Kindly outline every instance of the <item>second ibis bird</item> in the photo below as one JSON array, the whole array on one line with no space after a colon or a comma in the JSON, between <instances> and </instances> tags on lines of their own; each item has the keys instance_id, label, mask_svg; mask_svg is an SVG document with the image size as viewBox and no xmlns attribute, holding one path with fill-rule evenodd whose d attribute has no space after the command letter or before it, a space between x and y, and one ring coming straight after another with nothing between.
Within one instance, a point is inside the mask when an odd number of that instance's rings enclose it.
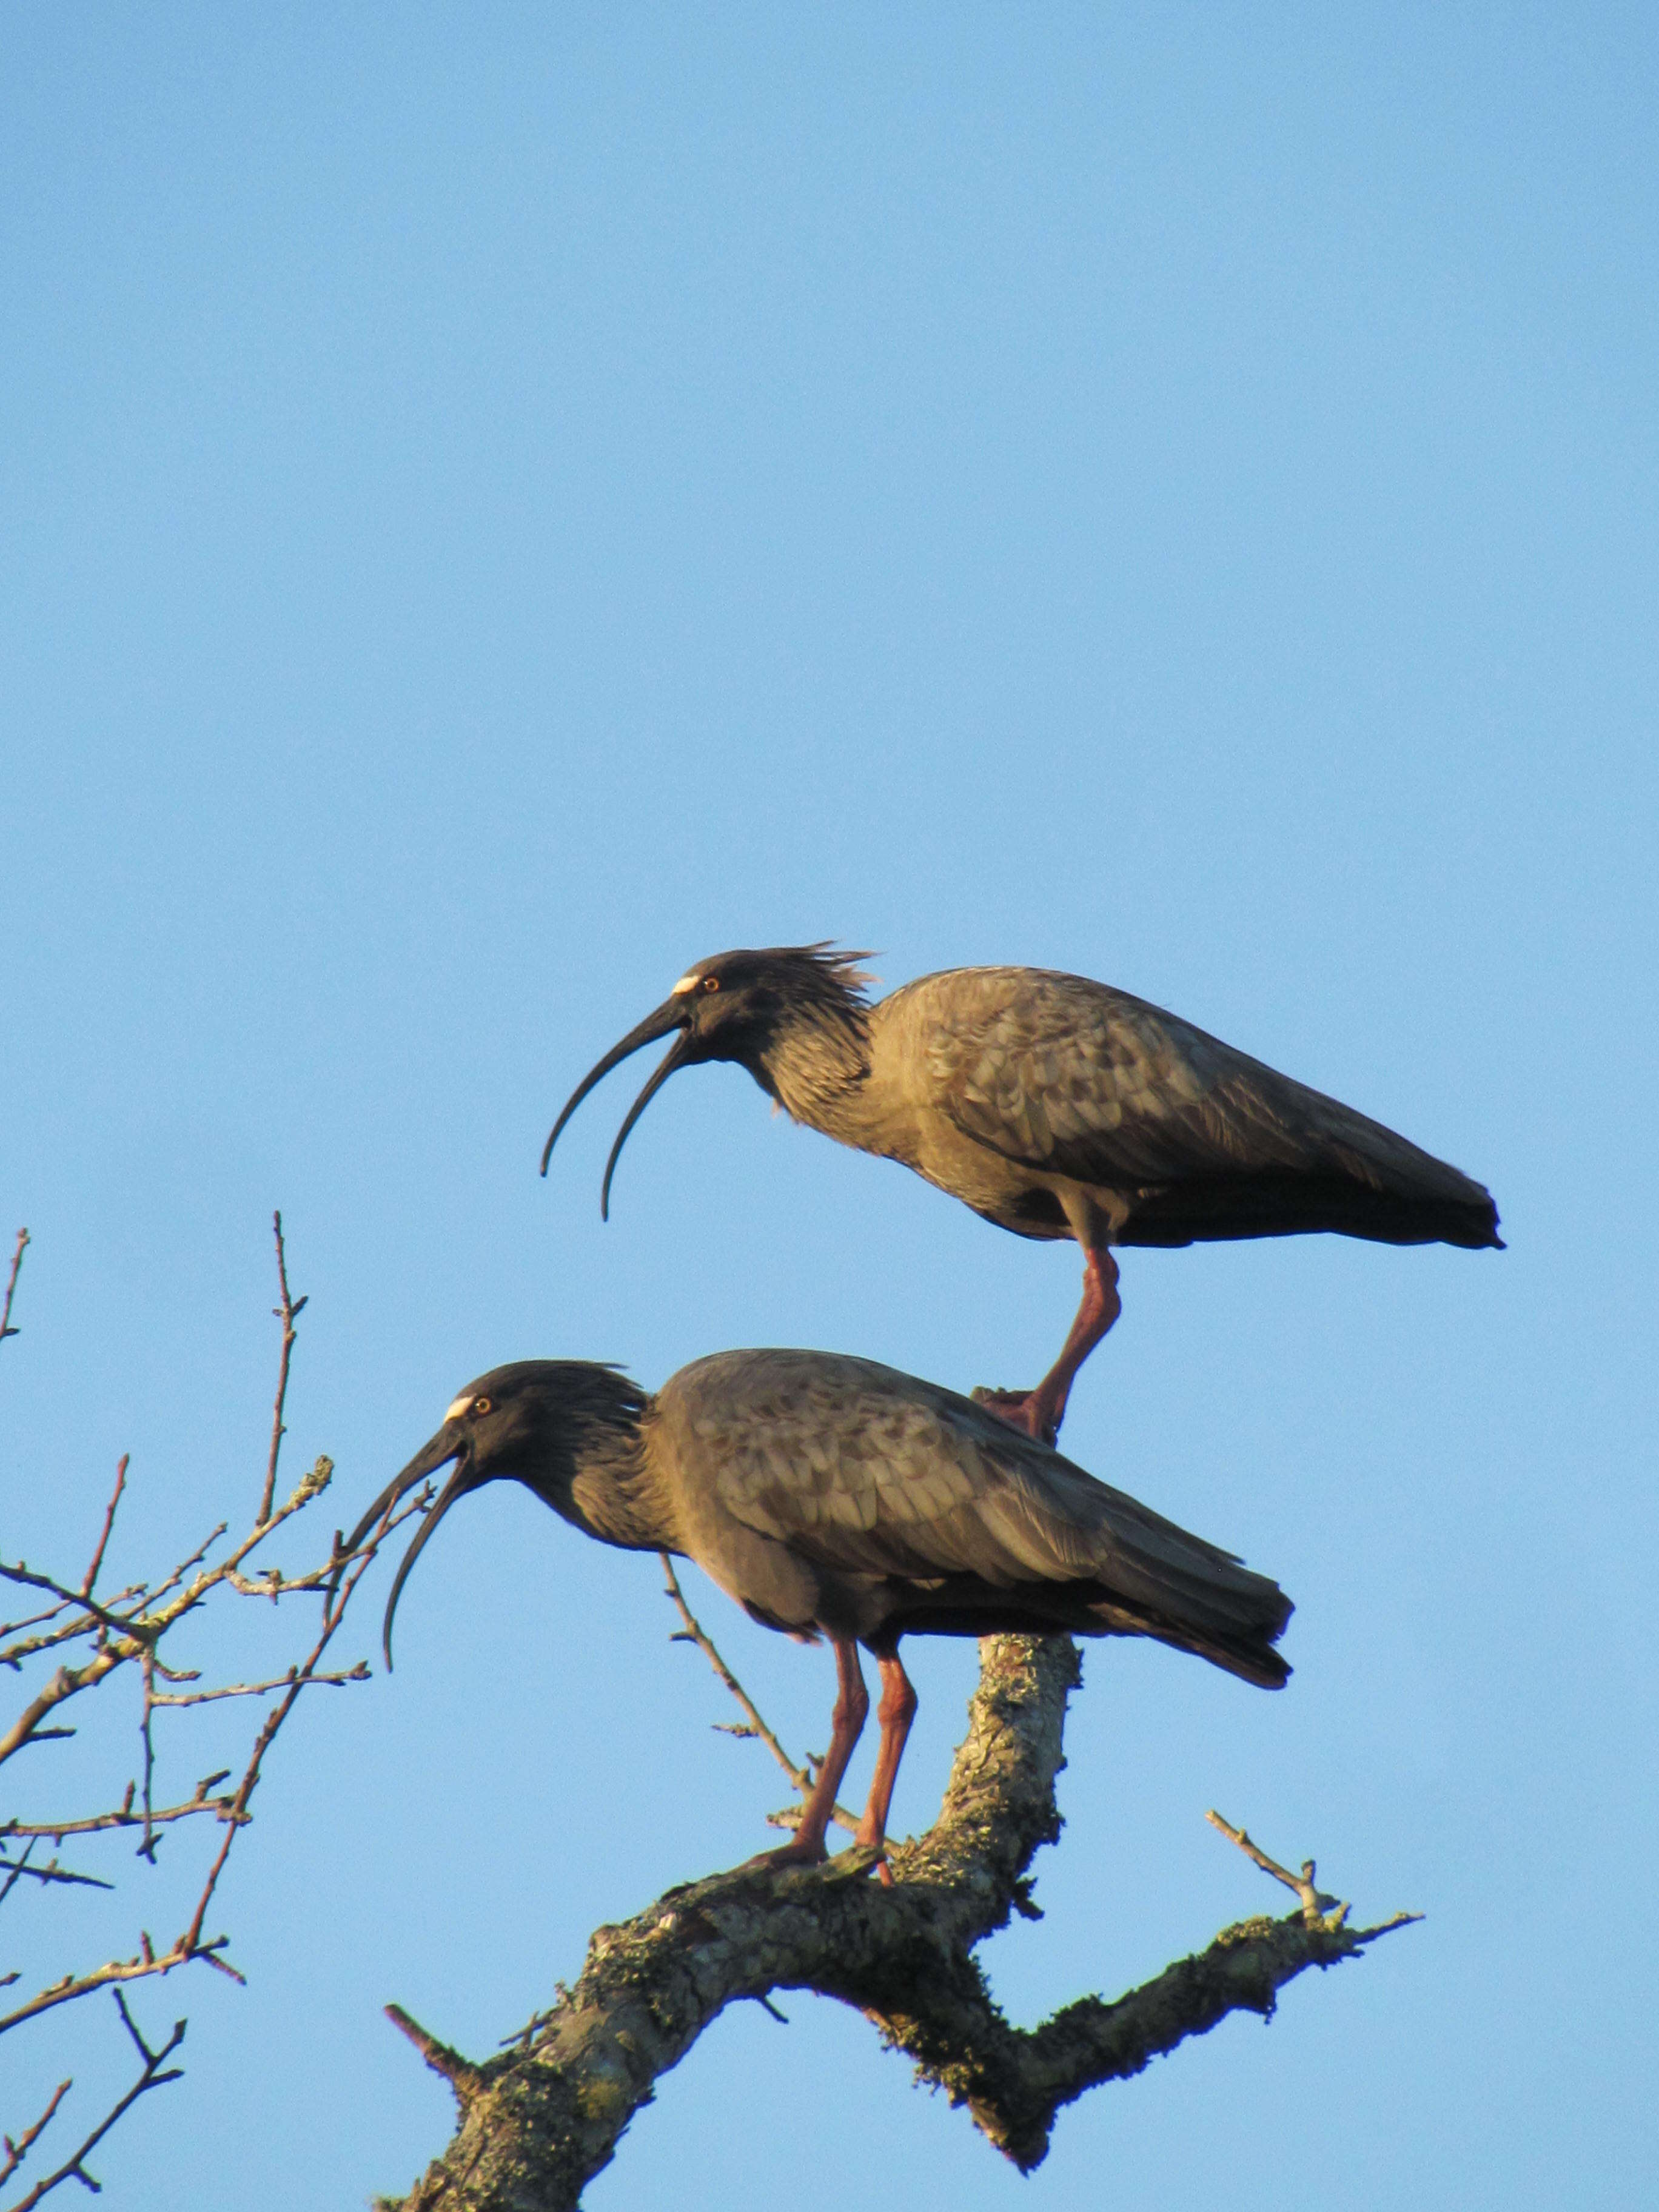
<instances>
[{"instance_id":1,"label":"second ibis bird","mask_svg":"<svg viewBox=\"0 0 1659 2212\"><path fill-rule=\"evenodd\" d=\"M1034 1391L987 1395L998 1413L1044 1442L1056 1437L1076 1372L1121 1311L1113 1249L1328 1231L1386 1243L1499 1247L1496 1206L1482 1185L1350 1107L1279 1073L1185 1021L1130 994L1074 975L1019 967L963 968L927 975L872 1004L854 954L817 945L730 951L702 962L583 1079L560 1115L543 1153L543 1173L562 1128L586 1093L622 1060L654 1039L676 1038L624 1120L605 1170L602 1212L622 1146L649 1100L676 1067L718 1059L739 1063L791 1116L851 1146L902 1162L996 1224L1030 1238L1076 1240L1085 1260L1083 1299L1057 1361Z\"/></svg>"}]
</instances>

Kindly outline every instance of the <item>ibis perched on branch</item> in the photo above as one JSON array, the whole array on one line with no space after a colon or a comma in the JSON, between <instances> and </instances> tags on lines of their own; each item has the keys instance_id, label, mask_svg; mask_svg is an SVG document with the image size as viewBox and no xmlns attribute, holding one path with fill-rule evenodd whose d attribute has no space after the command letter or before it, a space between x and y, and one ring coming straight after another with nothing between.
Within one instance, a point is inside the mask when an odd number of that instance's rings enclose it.
<instances>
[{"instance_id":1,"label":"ibis perched on branch","mask_svg":"<svg viewBox=\"0 0 1659 2212\"><path fill-rule=\"evenodd\" d=\"M548 1138L541 1168L574 1108L608 1072L641 1046L674 1033L676 1040L627 1115L605 1169L602 1212L622 1146L649 1100L676 1067L715 1059L738 1062L791 1116L853 1147L902 1162L996 1224L1030 1238L1076 1240L1085 1258L1083 1299L1058 1360L1033 1392L983 1394L996 1412L1044 1442L1057 1437L1075 1373L1120 1314L1115 1246L1159 1246L1326 1231L1392 1244L1500 1245L1496 1208L1486 1188L1391 1131L1129 994L1073 975L1018 967L953 969L927 975L872 1004L854 954L819 945L727 952L698 963L579 1084Z\"/></svg>"},{"instance_id":2,"label":"ibis perched on branch","mask_svg":"<svg viewBox=\"0 0 1659 2212\"><path fill-rule=\"evenodd\" d=\"M343 1561L406 1492L454 1462L395 1577L384 1622L388 1665L393 1614L409 1572L454 1500L495 1479L515 1479L585 1534L624 1549L664 1551L691 1558L757 1621L803 1640L830 1640L839 1675L830 1741L793 1842L770 1856L781 1863L822 1860L826 1827L868 1707L857 1646L873 1653L882 1678L880 1750L857 1841L879 1848L916 1698L897 1655L902 1636L1010 1632L1149 1636L1267 1688L1281 1686L1290 1670L1273 1648L1292 1608L1277 1586L952 1392L864 1359L806 1351L755 1350L720 1353L683 1368L652 1398L611 1365L527 1360L489 1371L454 1398L439 1430L371 1505L340 1553Z\"/></svg>"}]
</instances>

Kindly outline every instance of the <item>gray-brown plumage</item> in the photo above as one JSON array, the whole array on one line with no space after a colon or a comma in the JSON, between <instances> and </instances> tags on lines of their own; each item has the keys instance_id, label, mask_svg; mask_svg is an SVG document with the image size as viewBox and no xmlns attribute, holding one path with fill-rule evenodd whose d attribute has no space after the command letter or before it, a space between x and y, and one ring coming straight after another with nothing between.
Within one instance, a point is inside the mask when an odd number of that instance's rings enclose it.
<instances>
[{"instance_id":1,"label":"gray-brown plumage","mask_svg":"<svg viewBox=\"0 0 1659 2212\"><path fill-rule=\"evenodd\" d=\"M793 1118L862 1151L899 1160L994 1223L1027 1237L1076 1239L1086 1257L1083 1301L1059 1360L1035 1391L988 1399L1004 1417L1053 1442L1075 1372L1120 1312L1112 1249L1331 1231L1382 1243L1498 1246L1497 1211L1486 1188L1389 1129L1130 994L1076 975L1018 967L952 969L924 976L872 1005L854 963L866 956L816 946L727 952L699 963L581 1082L560 1115L542 1156L544 1174L559 1132L587 1091L628 1054L677 1030L678 1038L625 1119L605 1170L602 1212L622 1145L651 1097L676 1066L713 1059L738 1061Z\"/></svg>"},{"instance_id":2,"label":"gray-brown plumage","mask_svg":"<svg viewBox=\"0 0 1659 2212\"><path fill-rule=\"evenodd\" d=\"M455 1398L440 1430L370 1506L343 1549L351 1553L398 1499L449 1462L456 1463L396 1575L385 1616L386 1660L396 1603L415 1560L454 1499L495 1478L516 1479L585 1534L620 1547L689 1556L758 1621L799 1638L831 1639L840 1681L830 1746L794 1840L776 1859L820 1859L836 1792L868 1709L856 1646L876 1656L882 1677L882 1745L859 1840L879 1846L915 1697L896 1655L905 1634L975 1635L1006 1631L1150 1636L1266 1687L1279 1687L1290 1670L1273 1648L1292 1608L1275 1584L948 1390L866 1360L808 1351L756 1350L721 1353L684 1367L652 1398L611 1367L578 1362L526 1361L492 1370Z\"/></svg>"}]
</instances>

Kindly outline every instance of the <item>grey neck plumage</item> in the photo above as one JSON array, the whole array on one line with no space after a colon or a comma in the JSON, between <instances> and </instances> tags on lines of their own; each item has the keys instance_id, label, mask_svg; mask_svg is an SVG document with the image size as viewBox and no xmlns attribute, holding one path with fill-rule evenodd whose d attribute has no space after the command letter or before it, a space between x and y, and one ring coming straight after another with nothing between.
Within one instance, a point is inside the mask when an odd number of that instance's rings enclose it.
<instances>
[{"instance_id":1,"label":"grey neck plumage","mask_svg":"<svg viewBox=\"0 0 1659 2212\"><path fill-rule=\"evenodd\" d=\"M670 1492L655 1471L647 1448L648 1409L619 1406L599 1415L590 1411L562 1428L544 1476L532 1485L554 1509L590 1536L623 1548L649 1550L679 1549L678 1518Z\"/></svg>"},{"instance_id":2,"label":"grey neck plumage","mask_svg":"<svg viewBox=\"0 0 1659 2212\"><path fill-rule=\"evenodd\" d=\"M757 1080L796 1121L846 1141L855 1141L863 1091L870 1073L868 1008L850 993L842 1005L794 1008L773 1029L750 1066Z\"/></svg>"}]
</instances>

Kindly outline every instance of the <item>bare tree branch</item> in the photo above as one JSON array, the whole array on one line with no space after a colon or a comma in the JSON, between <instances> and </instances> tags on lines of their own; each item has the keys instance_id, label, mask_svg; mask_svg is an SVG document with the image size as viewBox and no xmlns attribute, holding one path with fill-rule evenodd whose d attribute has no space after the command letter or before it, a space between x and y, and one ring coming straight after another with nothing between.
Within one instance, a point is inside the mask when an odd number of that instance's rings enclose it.
<instances>
[{"instance_id":1,"label":"bare tree branch","mask_svg":"<svg viewBox=\"0 0 1659 2212\"><path fill-rule=\"evenodd\" d=\"M569 2212L587 2180L608 2163L635 2112L726 2004L792 1987L811 1990L854 2006L1023 2171L1042 2161L1058 2110L1095 2085L1128 2075L1238 2008L1270 2014L1280 1988L1306 1969L1354 1957L1401 1921L1355 1930L1343 1909L1245 1921L1115 2002L1085 1996L1032 2031L1012 2027L997 2007L972 1953L1015 1911L1034 1913L1028 1869L1036 1850L1060 1832L1054 1796L1066 1697L1080 1676L1071 1639L993 1637L981 1642L981 1674L938 1822L925 1838L889 1849L892 1887L864 1880L879 1855L854 1846L818 1869L744 1868L672 1891L628 1924L596 1931L580 1979L506 2052L475 2064L395 2009L393 2020L457 2094L461 2118L456 2138L403 2203L403 2212Z\"/></svg>"}]
</instances>

